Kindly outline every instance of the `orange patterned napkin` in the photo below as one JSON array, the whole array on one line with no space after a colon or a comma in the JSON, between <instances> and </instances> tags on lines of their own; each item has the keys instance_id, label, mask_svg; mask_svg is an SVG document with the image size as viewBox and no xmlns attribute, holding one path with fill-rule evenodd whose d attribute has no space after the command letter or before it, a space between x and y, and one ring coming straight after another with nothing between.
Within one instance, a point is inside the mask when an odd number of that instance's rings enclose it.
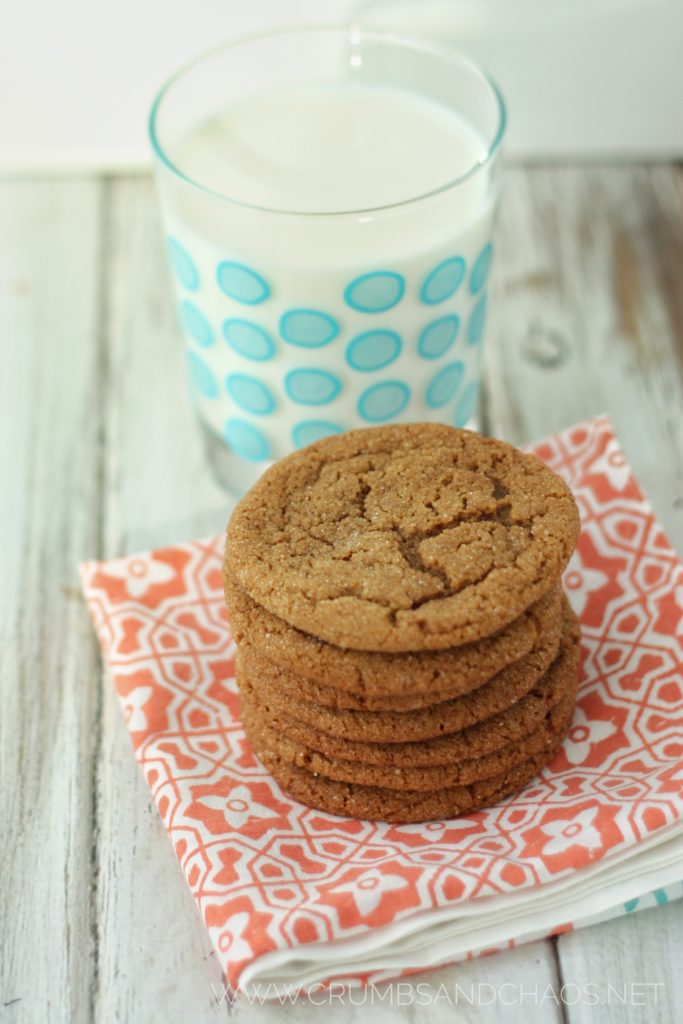
<instances>
[{"instance_id":1,"label":"orange patterned napkin","mask_svg":"<svg viewBox=\"0 0 683 1024\"><path fill-rule=\"evenodd\" d=\"M341 979L350 983L374 981L509 945L627 911L654 888L656 903L679 894L683 845L683 695L682 690L683 570L639 489L605 417L569 429L532 449L571 484L581 510L583 533L563 581L583 628L583 674L574 724L561 752L530 787L498 806L459 819L403 826L340 818L304 807L285 795L253 756L240 724L234 669L235 653L221 588L222 536L81 567L83 587L141 767L230 983L235 989L267 984L271 994Z\"/></svg>"}]
</instances>

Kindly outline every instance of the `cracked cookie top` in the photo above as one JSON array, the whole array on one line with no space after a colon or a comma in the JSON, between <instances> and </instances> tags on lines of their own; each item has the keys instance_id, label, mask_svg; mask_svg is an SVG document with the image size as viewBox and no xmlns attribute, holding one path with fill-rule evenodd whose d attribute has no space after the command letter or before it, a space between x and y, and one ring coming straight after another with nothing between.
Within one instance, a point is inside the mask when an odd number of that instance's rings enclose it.
<instances>
[{"instance_id":1,"label":"cracked cookie top","mask_svg":"<svg viewBox=\"0 0 683 1024\"><path fill-rule=\"evenodd\" d=\"M376 651L438 650L477 640L504 627L553 586L572 553L579 531L578 509L566 484L539 460L504 443L443 425L424 423L370 428L327 438L285 458L266 472L236 507L228 527L226 569L255 601L297 628L337 646Z\"/></svg>"}]
</instances>

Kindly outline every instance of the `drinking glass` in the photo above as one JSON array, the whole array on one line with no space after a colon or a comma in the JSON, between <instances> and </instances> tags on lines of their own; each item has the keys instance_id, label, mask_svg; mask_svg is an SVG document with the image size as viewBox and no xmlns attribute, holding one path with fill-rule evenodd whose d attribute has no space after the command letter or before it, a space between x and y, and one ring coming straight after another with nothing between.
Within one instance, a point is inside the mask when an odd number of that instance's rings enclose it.
<instances>
[{"instance_id":1,"label":"drinking glass","mask_svg":"<svg viewBox=\"0 0 683 1024\"><path fill-rule=\"evenodd\" d=\"M150 129L167 249L185 344L190 389L216 476L235 493L243 492L271 461L324 436L367 425L432 420L476 428L505 108L498 88L478 65L450 46L353 26L290 28L236 40L176 73L160 92L151 110ZM276 98L292 88L318 90L323 109L330 88L362 86L398 90L456 115L481 142L466 167L458 165L454 140L453 175L447 173L428 190L396 198L392 174L369 183L352 204L341 198L328 209L225 193L214 176L188 171L183 155L194 132L222 116L233 104ZM379 132L374 146L402 144L409 154L394 169L405 174L421 154L410 150L411 138ZM376 154L386 169L389 152Z\"/></svg>"}]
</instances>

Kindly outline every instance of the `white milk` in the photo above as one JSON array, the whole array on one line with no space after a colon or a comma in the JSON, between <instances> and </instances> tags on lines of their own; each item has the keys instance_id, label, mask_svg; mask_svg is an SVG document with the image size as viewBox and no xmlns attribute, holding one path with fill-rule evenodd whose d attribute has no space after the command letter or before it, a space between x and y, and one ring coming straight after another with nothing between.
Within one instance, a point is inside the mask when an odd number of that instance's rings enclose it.
<instances>
[{"instance_id":1,"label":"white milk","mask_svg":"<svg viewBox=\"0 0 683 1024\"><path fill-rule=\"evenodd\" d=\"M488 172L473 170L485 153L485 142L461 116L446 107L399 88L352 84L290 89L235 104L189 133L170 157L178 170L202 189L184 187L171 175L162 175L160 183L198 413L209 428L239 454L254 461L268 461L327 433L388 421L441 420L463 426L474 421L496 189ZM466 180L451 189L444 186L465 175Z\"/></svg>"},{"instance_id":2,"label":"white milk","mask_svg":"<svg viewBox=\"0 0 683 1024\"><path fill-rule=\"evenodd\" d=\"M293 89L235 105L195 130L179 148L175 161L187 176L214 191L254 205L311 213L363 210L404 202L432 191L467 172L481 157L486 147L473 128L456 113L410 92L387 87L352 84Z\"/></svg>"}]
</instances>

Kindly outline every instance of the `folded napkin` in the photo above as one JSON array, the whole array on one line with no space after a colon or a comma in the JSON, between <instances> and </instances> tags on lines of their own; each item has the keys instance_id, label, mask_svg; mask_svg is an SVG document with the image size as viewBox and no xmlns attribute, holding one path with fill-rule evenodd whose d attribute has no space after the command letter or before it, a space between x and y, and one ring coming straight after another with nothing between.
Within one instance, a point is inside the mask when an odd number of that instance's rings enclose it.
<instances>
[{"instance_id":1,"label":"folded napkin","mask_svg":"<svg viewBox=\"0 0 683 1024\"><path fill-rule=\"evenodd\" d=\"M574 724L559 755L526 790L495 807L456 819L403 826L337 817L307 808L286 796L253 756L240 724L234 670L235 651L224 605L220 574L222 536L81 567L84 591L123 710L136 754L231 987L274 996L331 982L358 984L383 980L556 933L680 896L683 871L683 570L628 467L607 419L600 418L573 427L532 449L571 485L582 513L582 535L563 582L583 627L583 669Z\"/></svg>"}]
</instances>

